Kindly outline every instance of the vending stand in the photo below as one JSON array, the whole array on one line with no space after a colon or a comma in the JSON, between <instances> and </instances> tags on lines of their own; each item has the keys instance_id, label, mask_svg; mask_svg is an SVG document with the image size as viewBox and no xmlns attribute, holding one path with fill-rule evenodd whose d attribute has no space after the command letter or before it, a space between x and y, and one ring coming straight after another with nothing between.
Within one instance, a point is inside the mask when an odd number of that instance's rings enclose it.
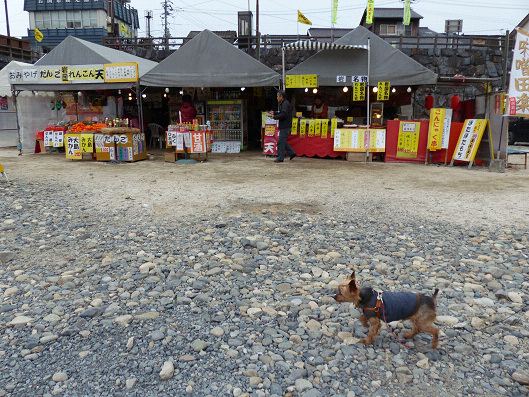
<instances>
[{"instance_id":1,"label":"vending stand","mask_svg":"<svg viewBox=\"0 0 529 397\"><path fill-rule=\"evenodd\" d=\"M104 127L112 127L105 124L105 116L102 105L94 106L89 99L90 93L104 92L111 96L118 94L120 90L126 90L135 96L140 123L140 135L132 131L124 132L130 143L122 143L122 150L116 155L117 159L121 158L125 161L135 161L142 158L146 158L146 154L136 153L136 150L145 150L144 135L142 129L141 93L139 83L139 78L158 63L69 36L49 53L39 60L36 64L12 69L9 73L9 79L15 100L21 91L43 91L60 93L61 97L50 105L65 112L66 124L74 124L79 118L80 113L84 110L83 121L86 125L100 124ZM118 105L116 100L114 109L110 109L113 115L111 120L118 120ZM85 131L70 131L77 134L94 135L93 128ZM143 141L130 152L128 148L139 139ZM72 97L73 101L69 102L62 98L66 94ZM90 141L95 145L97 141L93 135ZM79 135L79 146L84 141ZM83 156L71 154L76 158L83 158ZM75 143L78 141L71 137ZM100 135L106 135L101 131ZM56 140L52 144L58 144ZM54 127L65 127L62 125Z\"/></svg>"},{"instance_id":2,"label":"vending stand","mask_svg":"<svg viewBox=\"0 0 529 397\"><path fill-rule=\"evenodd\" d=\"M141 77L140 81L143 86L164 89L166 93L177 91L184 92L190 86L199 98L200 94L214 88L221 89L231 89L227 96L215 94L219 97L208 97L200 101L205 105L205 122L209 122L212 135L211 152L216 153L237 153L248 147L248 118L246 102L233 94L236 89L240 93L251 87L279 87L280 75L271 69L237 48L212 32L206 29L187 42L148 73Z\"/></svg>"},{"instance_id":3,"label":"vending stand","mask_svg":"<svg viewBox=\"0 0 529 397\"><path fill-rule=\"evenodd\" d=\"M285 87L295 89L298 97L306 100L309 96L306 92L341 92L340 102L331 105L344 110L333 115L329 114L329 120L298 120L298 130L293 129L288 142L298 154L335 157L339 156L358 159L370 159L372 154L384 152L387 144L385 135L386 125L390 109L410 102L412 87L437 84L437 75L362 26L361 25L333 43L301 42L290 44L283 48L283 54L289 50L314 49L320 51L287 72L283 71ZM328 139L322 132L328 125ZM361 153L353 156L346 153ZM340 95L334 95L335 102Z\"/></svg>"}]
</instances>

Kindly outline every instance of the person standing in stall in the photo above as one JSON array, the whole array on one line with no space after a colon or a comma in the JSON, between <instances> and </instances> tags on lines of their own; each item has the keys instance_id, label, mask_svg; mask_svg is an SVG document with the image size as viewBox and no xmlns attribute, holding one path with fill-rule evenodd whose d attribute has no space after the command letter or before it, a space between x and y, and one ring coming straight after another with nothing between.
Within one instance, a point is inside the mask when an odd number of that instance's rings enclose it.
<instances>
[{"instance_id":1,"label":"person standing in stall","mask_svg":"<svg viewBox=\"0 0 529 397\"><path fill-rule=\"evenodd\" d=\"M291 132L292 124L292 108L289 102L286 98L286 94L284 90L279 90L277 93L277 98L279 105L279 111L269 111L269 115L273 117L275 120L279 120L279 135L277 145L277 158L273 162L279 163L284 161L285 153L290 156L290 160L294 159L297 155L290 145L288 144L287 140Z\"/></svg>"},{"instance_id":2,"label":"person standing in stall","mask_svg":"<svg viewBox=\"0 0 529 397\"><path fill-rule=\"evenodd\" d=\"M195 120L197 115L197 110L195 106L193 104L191 100L191 96L187 94L185 94L182 98L182 103L179 108L180 115L181 119L180 123L192 123L194 118Z\"/></svg>"},{"instance_id":3,"label":"person standing in stall","mask_svg":"<svg viewBox=\"0 0 529 397\"><path fill-rule=\"evenodd\" d=\"M322 100L320 95L316 95L315 98L315 102L313 106L312 107L310 116L311 118L320 119L327 119L328 117L328 107Z\"/></svg>"}]
</instances>

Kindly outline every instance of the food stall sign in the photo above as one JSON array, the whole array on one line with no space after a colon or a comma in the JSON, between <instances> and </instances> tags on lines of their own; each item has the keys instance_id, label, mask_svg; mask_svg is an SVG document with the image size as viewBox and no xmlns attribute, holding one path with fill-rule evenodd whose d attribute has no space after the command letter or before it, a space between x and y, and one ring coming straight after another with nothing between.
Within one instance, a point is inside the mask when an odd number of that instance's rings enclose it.
<instances>
[{"instance_id":1,"label":"food stall sign","mask_svg":"<svg viewBox=\"0 0 529 397\"><path fill-rule=\"evenodd\" d=\"M399 122L399 132L397 144L397 149L396 158L417 158L418 153L418 149L420 126L420 122Z\"/></svg>"},{"instance_id":2,"label":"food stall sign","mask_svg":"<svg viewBox=\"0 0 529 397\"><path fill-rule=\"evenodd\" d=\"M65 144L66 157L68 159L78 159L82 158L81 145L80 147L81 134L66 134L66 146Z\"/></svg>"},{"instance_id":3,"label":"food stall sign","mask_svg":"<svg viewBox=\"0 0 529 397\"><path fill-rule=\"evenodd\" d=\"M309 75L286 75L286 88L311 88L318 87L318 79L317 74L313 74Z\"/></svg>"},{"instance_id":4,"label":"food stall sign","mask_svg":"<svg viewBox=\"0 0 529 397\"><path fill-rule=\"evenodd\" d=\"M71 83L104 83L104 69L103 65L78 65L66 66L37 66L18 69L14 69L9 72L9 82L12 84L21 83L19 84L34 83L44 84Z\"/></svg>"},{"instance_id":5,"label":"food stall sign","mask_svg":"<svg viewBox=\"0 0 529 397\"><path fill-rule=\"evenodd\" d=\"M354 129L346 128L344 129L336 129L334 137L334 150L338 151L355 152L385 152L385 144L386 130L382 129Z\"/></svg>"},{"instance_id":6,"label":"food stall sign","mask_svg":"<svg viewBox=\"0 0 529 397\"><path fill-rule=\"evenodd\" d=\"M367 83L368 81L368 76L366 75L355 75L350 77L352 77L352 83Z\"/></svg>"},{"instance_id":7,"label":"food stall sign","mask_svg":"<svg viewBox=\"0 0 529 397\"><path fill-rule=\"evenodd\" d=\"M529 117L529 37L529 33L521 29L518 29L513 55L509 88L509 116Z\"/></svg>"},{"instance_id":8,"label":"food stall sign","mask_svg":"<svg viewBox=\"0 0 529 397\"><path fill-rule=\"evenodd\" d=\"M436 108L431 108L430 119L428 141L427 149L431 151L434 151L448 148L452 114L452 109Z\"/></svg>"},{"instance_id":9,"label":"food stall sign","mask_svg":"<svg viewBox=\"0 0 529 397\"><path fill-rule=\"evenodd\" d=\"M389 80L385 82L379 82L378 84L377 99L378 101L389 100L390 84Z\"/></svg>"},{"instance_id":10,"label":"food stall sign","mask_svg":"<svg viewBox=\"0 0 529 397\"><path fill-rule=\"evenodd\" d=\"M138 65L137 62L130 62L128 63L120 63L104 64L104 74L105 82L137 82L139 79Z\"/></svg>"},{"instance_id":11,"label":"food stall sign","mask_svg":"<svg viewBox=\"0 0 529 397\"><path fill-rule=\"evenodd\" d=\"M483 136L488 124L486 119L467 119L463 127L452 159L461 161L470 162L474 161Z\"/></svg>"},{"instance_id":12,"label":"food stall sign","mask_svg":"<svg viewBox=\"0 0 529 397\"><path fill-rule=\"evenodd\" d=\"M364 101L365 99L365 92L366 84L363 82L355 82L353 85L353 101Z\"/></svg>"}]
</instances>

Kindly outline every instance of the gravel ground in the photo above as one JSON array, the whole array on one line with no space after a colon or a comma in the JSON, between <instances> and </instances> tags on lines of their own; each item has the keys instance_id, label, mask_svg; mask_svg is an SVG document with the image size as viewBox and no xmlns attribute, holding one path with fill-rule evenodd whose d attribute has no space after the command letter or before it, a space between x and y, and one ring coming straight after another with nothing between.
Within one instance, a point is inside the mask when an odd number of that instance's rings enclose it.
<instances>
[{"instance_id":1,"label":"gravel ground","mask_svg":"<svg viewBox=\"0 0 529 397\"><path fill-rule=\"evenodd\" d=\"M465 396L469 395L510 396L529 395L529 272L528 261L529 249L529 172L517 166L501 174L477 168L371 163L301 158L280 164L254 153L210 156L208 161L192 165L164 164L161 152L153 152L150 160L128 164L67 161L63 155L16 155L15 151L2 149L0 159L12 183L0 183L0 396L348 396ZM402 332L410 327L406 321L389 324L399 340L384 326L374 345L366 346L357 342L366 335L354 306L333 301L337 285L355 269L359 283L381 290L403 290L430 294L439 287L437 326L441 329L439 349L430 349L431 336L422 334L404 342Z\"/></svg>"}]
</instances>

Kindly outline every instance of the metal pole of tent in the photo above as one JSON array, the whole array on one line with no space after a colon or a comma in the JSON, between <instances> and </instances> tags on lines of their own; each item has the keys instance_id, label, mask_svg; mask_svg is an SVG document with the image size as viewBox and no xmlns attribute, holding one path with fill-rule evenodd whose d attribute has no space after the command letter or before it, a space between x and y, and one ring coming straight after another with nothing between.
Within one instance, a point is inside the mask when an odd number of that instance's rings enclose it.
<instances>
[{"instance_id":1,"label":"metal pole of tent","mask_svg":"<svg viewBox=\"0 0 529 397\"><path fill-rule=\"evenodd\" d=\"M142 94L140 85L139 80L136 84L137 97L138 115L139 124L140 132L144 134L143 125L143 118L142 99Z\"/></svg>"},{"instance_id":2,"label":"metal pole of tent","mask_svg":"<svg viewBox=\"0 0 529 397\"><path fill-rule=\"evenodd\" d=\"M285 60L285 49L286 48L282 47L282 75L283 79L282 84L282 89L285 90L286 88L286 79Z\"/></svg>"},{"instance_id":3,"label":"metal pole of tent","mask_svg":"<svg viewBox=\"0 0 529 397\"><path fill-rule=\"evenodd\" d=\"M14 104L16 117L17 127L18 139L18 143L19 155L22 155L22 144L20 127L19 118L18 104L17 97L20 92L21 91L15 91L15 89L12 89L12 93L14 100Z\"/></svg>"},{"instance_id":4,"label":"metal pole of tent","mask_svg":"<svg viewBox=\"0 0 529 397\"><path fill-rule=\"evenodd\" d=\"M367 94L366 93L367 101L367 107L366 111L367 115L367 135L370 136L370 130L369 132L371 118L370 101L370 39L368 36L367 43L367 58L368 56L367 65L367 90L366 88ZM367 161L369 154L369 150L366 150L366 156L365 160L367 163Z\"/></svg>"}]
</instances>

